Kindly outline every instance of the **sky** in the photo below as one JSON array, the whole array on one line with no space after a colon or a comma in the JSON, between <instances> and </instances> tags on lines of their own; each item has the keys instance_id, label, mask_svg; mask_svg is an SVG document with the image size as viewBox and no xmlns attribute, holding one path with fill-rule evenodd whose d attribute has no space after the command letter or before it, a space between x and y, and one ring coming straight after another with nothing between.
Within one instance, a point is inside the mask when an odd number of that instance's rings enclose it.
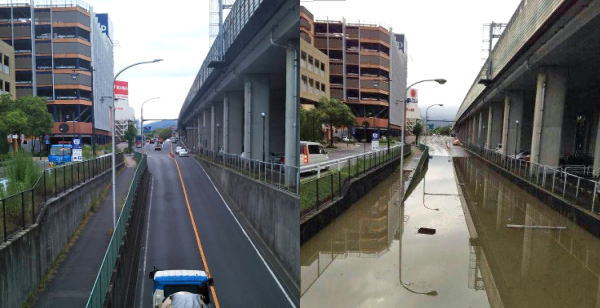
<instances>
[{"instance_id":1,"label":"sky","mask_svg":"<svg viewBox=\"0 0 600 308\"><path fill-rule=\"evenodd\" d=\"M378 24L395 32L406 34L408 61L408 82L434 78L444 78L449 81L444 85L433 83L425 83L417 86L420 109L433 104L444 104L444 107L432 107L429 112L429 119L452 119L482 66L483 32L483 25L492 22L508 22L521 0L348 0L344 1L322 0L320 1L301 1L301 5L305 6L317 19L332 19L337 20L345 18L347 22L356 22Z\"/></svg>"},{"instance_id":2,"label":"sky","mask_svg":"<svg viewBox=\"0 0 600 308\"><path fill-rule=\"evenodd\" d=\"M300 1L319 19L345 19L349 22L377 23L396 32L407 34L408 61L408 82L429 78L447 78L447 85L427 84L418 86L420 107L442 103L446 106L430 109L430 118L453 117L482 64L483 24L493 21L508 22L520 0L359 0L331 1ZM139 118L141 102L149 98L160 96L159 100L147 103L144 108L144 118L176 118L191 85L209 48L208 28L209 0L181 0L176 2L148 0L89 0L95 12L107 12L113 26L112 35L116 45L114 49L115 73L127 65L138 61L162 58L163 62L135 67L118 78L129 82L129 101Z\"/></svg>"},{"instance_id":3,"label":"sky","mask_svg":"<svg viewBox=\"0 0 600 308\"><path fill-rule=\"evenodd\" d=\"M209 9L208 0L195 1L115 0L92 0L88 2L96 13L108 13L113 27L112 32L114 44L114 69L115 73L130 64L141 61L162 58L163 62L138 66L123 73L118 80L129 81L129 103L136 111L136 118L140 117L141 103L147 99L159 96L159 100L148 102L144 107L144 118L151 119L177 118L183 102L209 48L208 25Z\"/></svg>"}]
</instances>

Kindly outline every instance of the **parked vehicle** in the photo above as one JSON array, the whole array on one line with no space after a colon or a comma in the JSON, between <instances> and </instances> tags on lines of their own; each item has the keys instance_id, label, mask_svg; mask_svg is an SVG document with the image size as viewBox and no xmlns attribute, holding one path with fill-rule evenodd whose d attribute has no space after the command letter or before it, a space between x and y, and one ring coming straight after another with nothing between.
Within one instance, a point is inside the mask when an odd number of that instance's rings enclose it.
<instances>
[{"instance_id":1,"label":"parked vehicle","mask_svg":"<svg viewBox=\"0 0 600 308\"><path fill-rule=\"evenodd\" d=\"M520 160L529 161L530 161L530 152L528 151L523 151L517 154L512 157Z\"/></svg>"},{"instance_id":2,"label":"parked vehicle","mask_svg":"<svg viewBox=\"0 0 600 308\"><path fill-rule=\"evenodd\" d=\"M158 142L156 142L155 145L154 149L156 150L154 151L162 151L162 144Z\"/></svg>"},{"instance_id":3,"label":"parked vehicle","mask_svg":"<svg viewBox=\"0 0 600 308\"><path fill-rule=\"evenodd\" d=\"M186 157L188 156L188 152L187 150L182 148L182 150L181 148L178 152L178 155L181 157Z\"/></svg>"},{"instance_id":4,"label":"parked vehicle","mask_svg":"<svg viewBox=\"0 0 600 308\"><path fill-rule=\"evenodd\" d=\"M342 141L345 142L350 142L351 141L349 137L348 136L344 136L343 138L342 136Z\"/></svg>"},{"instance_id":5,"label":"parked vehicle","mask_svg":"<svg viewBox=\"0 0 600 308\"><path fill-rule=\"evenodd\" d=\"M314 142L304 141L300 141L300 164L301 166L314 164L328 161L329 159L328 153L326 152L324 147L320 143ZM314 169L309 171L315 171Z\"/></svg>"},{"instance_id":6,"label":"parked vehicle","mask_svg":"<svg viewBox=\"0 0 600 308\"><path fill-rule=\"evenodd\" d=\"M72 160L72 144L54 144L50 146L50 152L48 158L48 163L55 165L61 165L66 163L70 163Z\"/></svg>"},{"instance_id":7,"label":"parked vehicle","mask_svg":"<svg viewBox=\"0 0 600 308\"><path fill-rule=\"evenodd\" d=\"M213 282L204 271L196 270L160 270L156 269L149 273L149 278L153 280L153 308L177 307L196 308L204 308L213 307L209 289Z\"/></svg>"}]
</instances>

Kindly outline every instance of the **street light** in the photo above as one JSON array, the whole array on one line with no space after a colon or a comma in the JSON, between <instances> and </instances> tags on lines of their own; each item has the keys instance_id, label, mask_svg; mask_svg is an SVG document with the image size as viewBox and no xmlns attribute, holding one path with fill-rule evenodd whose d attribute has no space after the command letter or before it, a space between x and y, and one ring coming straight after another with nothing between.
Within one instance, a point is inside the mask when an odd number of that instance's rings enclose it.
<instances>
[{"instance_id":1,"label":"street light","mask_svg":"<svg viewBox=\"0 0 600 308\"><path fill-rule=\"evenodd\" d=\"M518 142L519 134L519 120L516 120L515 122L516 126L515 135L515 146L514 153L516 159L517 153Z\"/></svg>"},{"instance_id":2,"label":"street light","mask_svg":"<svg viewBox=\"0 0 600 308\"><path fill-rule=\"evenodd\" d=\"M446 79L437 78L439 79L427 79L418 81L408 86L405 91L405 96L404 94L405 99L403 103L403 119L401 135L401 148L400 153L401 151L400 166L401 171L400 174L400 178L402 193L402 197L404 201L404 187L403 174L404 152L405 139L406 121L406 103L408 100L407 95L409 90L414 86L420 83L427 82L436 82L442 85L446 83Z\"/></svg>"},{"instance_id":3,"label":"street light","mask_svg":"<svg viewBox=\"0 0 600 308\"><path fill-rule=\"evenodd\" d=\"M428 112L431 107L438 106L443 106L443 104L433 104L435 105L431 105L426 108L426 117L425 121L426 129L426 141L428 141L429 130L428 121Z\"/></svg>"},{"instance_id":4,"label":"street light","mask_svg":"<svg viewBox=\"0 0 600 308\"><path fill-rule=\"evenodd\" d=\"M116 168L115 141L115 127L116 123L115 118L115 104L114 89L116 81L119 75L130 68L140 65L145 64L156 63L162 61L162 59L154 59L154 60L138 62L125 67L121 70L114 76L113 83L112 106L111 115L112 113L112 134L111 138L112 146L111 145L112 152L111 156L112 164L111 168L112 170L112 202L113 207L112 211L113 221L113 233L116 226Z\"/></svg>"},{"instance_id":5,"label":"street light","mask_svg":"<svg viewBox=\"0 0 600 308\"><path fill-rule=\"evenodd\" d=\"M265 112L261 112L260 114L262 119L262 161L265 162L265 120L266 114Z\"/></svg>"},{"instance_id":6,"label":"street light","mask_svg":"<svg viewBox=\"0 0 600 308\"><path fill-rule=\"evenodd\" d=\"M217 133L217 152L220 152L220 123L216 123ZM263 147L263 153L264 151L264 145ZM263 125L264 127L264 122ZM263 137L264 139L264 134Z\"/></svg>"},{"instance_id":7,"label":"street light","mask_svg":"<svg viewBox=\"0 0 600 308\"><path fill-rule=\"evenodd\" d=\"M161 98L159 97L153 97L144 101L141 105L141 135L142 149L142 153L145 154L145 149L144 130L144 124L143 109L145 104L150 101Z\"/></svg>"}]
</instances>

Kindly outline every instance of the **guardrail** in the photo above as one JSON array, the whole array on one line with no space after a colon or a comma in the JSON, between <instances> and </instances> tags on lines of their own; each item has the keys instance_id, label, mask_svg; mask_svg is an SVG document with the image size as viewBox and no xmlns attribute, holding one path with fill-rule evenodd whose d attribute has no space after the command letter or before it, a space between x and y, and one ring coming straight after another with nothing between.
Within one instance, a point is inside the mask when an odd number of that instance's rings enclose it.
<instances>
[{"instance_id":1,"label":"guardrail","mask_svg":"<svg viewBox=\"0 0 600 308\"><path fill-rule=\"evenodd\" d=\"M344 185L350 180L399 157L401 152L401 145L395 145L389 149L385 148L378 150L351 156L322 163L304 166L300 168L300 173L311 172L317 172L316 176L303 180L300 185L301 215L313 209L318 209L320 205L330 201L336 197L342 197L343 189ZM410 145L406 144L404 154L406 155L411 154ZM320 170L328 170L324 173Z\"/></svg>"},{"instance_id":2,"label":"guardrail","mask_svg":"<svg viewBox=\"0 0 600 308\"><path fill-rule=\"evenodd\" d=\"M538 187L561 197L567 201L579 206L591 213L598 214L600 211L600 207L596 205L600 186L598 181L570 173L561 168L542 165L504 155L488 149L473 144L469 144L465 146L475 153L484 158L493 162L514 175Z\"/></svg>"},{"instance_id":3,"label":"guardrail","mask_svg":"<svg viewBox=\"0 0 600 308\"><path fill-rule=\"evenodd\" d=\"M126 199L118 218L115 229L112 235L107 249L104 256L87 302L85 307L103 307L106 296L110 285L113 272L117 259L123 238L125 234L131 212L131 208L134 201L137 188L147 167L147 160L146 156L136 152L135 155L138 162L134 177L131 183L127 194Z\"/></svg>"},{"instance_id":4,"label":"guardrail","mask_svg":"<svg viewBox=\"0 0 600 308\"><path fill-rule=\"evenodd\" d=\"M258 160L244 158L237 154L231 154L204 149L199 149L195 152L201 158L223 166L277 188L297 194L299 189L297 171L298 173L298 167L270 162L265 162Z\"/></svg>"},{"instance_id":5,"label":"guardrail","mask_svg":"<svg viewBox=\"0 0 600 308\"><path fill-rule=\"evenodd\" d=\"M93 159L64 165L43 170L42 174L36 181L32 187L28 189L6 197L0 200L1 211L0 229L3 235L1 242L5 242L12 234L24 229L35 222L41 207L46 201L63 193L70 189L83 183L101 174L111 168L111 155L106 155ZM119 164L123 161L123 153L117 153L116 158L116 163Z\"/></svg>"}]
</instances>

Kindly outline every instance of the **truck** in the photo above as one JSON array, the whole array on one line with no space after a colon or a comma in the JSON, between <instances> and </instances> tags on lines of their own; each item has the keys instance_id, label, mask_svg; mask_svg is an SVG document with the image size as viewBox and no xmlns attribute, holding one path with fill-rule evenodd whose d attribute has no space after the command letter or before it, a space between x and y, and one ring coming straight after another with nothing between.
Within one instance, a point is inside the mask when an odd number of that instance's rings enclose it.
<instances>
[{"instance_id":1,"label":"truck","mask_svg":"<svg viewBox=\"0 0 600 308\"><path fill-rule=\"evenodd\" d=\"M48 162L52 165L61 165L72 161L72 152L73 146L70 144L54 144L50 146L50 152L48 158Z\"/></svg>"},{"instance_id":2,"label":"truck","mask_svg":"<svg viewBox=\"0 0 600 308\"><path fill-rule=\"evenodd\" d=\"M149 278L153 280L153 308L176 308L180 307L193 308L213 308L209 289L213 284L213 280L207 276L206 272L199 270L160 270L155 267L149 274Z\"/></svg>"}]
</instances>

